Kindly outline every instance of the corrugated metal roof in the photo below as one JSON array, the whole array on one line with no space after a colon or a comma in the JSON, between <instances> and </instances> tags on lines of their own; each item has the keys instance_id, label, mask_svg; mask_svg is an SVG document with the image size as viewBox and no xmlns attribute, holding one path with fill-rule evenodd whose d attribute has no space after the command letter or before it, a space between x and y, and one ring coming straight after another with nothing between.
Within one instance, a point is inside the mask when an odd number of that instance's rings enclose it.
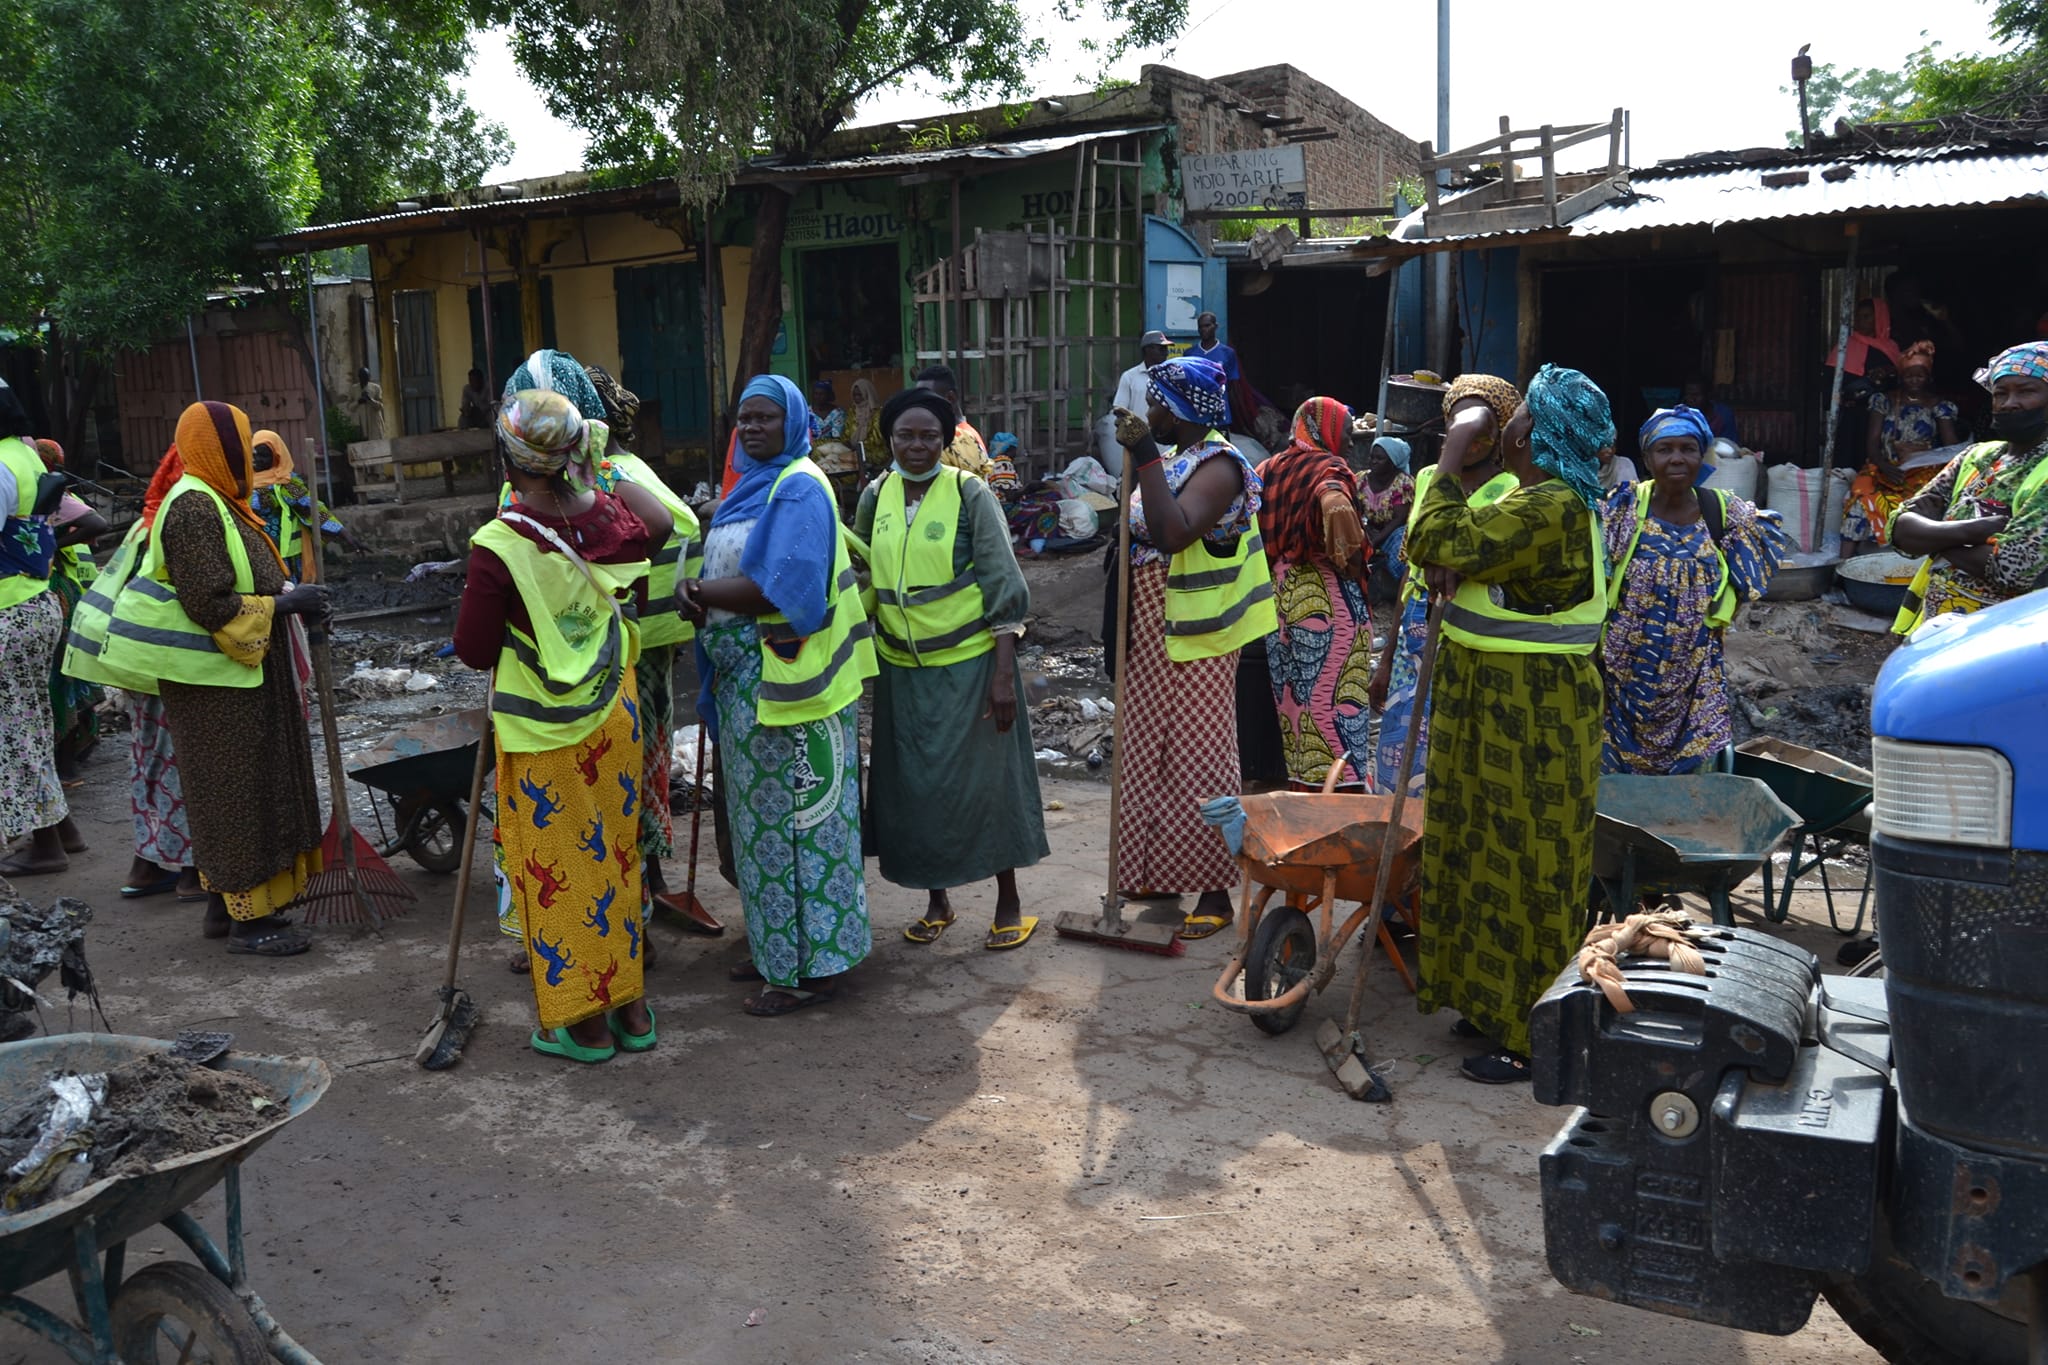
<instances>
[{"instance_id":1,"label":"corrugated metal roof","mask_svg":"<svg viewBox=\"0 0 2048 1365\"><path fill-rule=\"evenodd\" d=\"M633 186L530 196L480 197L476 201L395 211L336 223L309 226L258 245L272 250L298 251L434 229L438 227L550 217L681 202L673 180ZM1158 122L1103 128L1060 136L788 164L765 158L748 163L737 178L740 185L801 181L857 179L941 169L972 163L1020 163L1058 155L1090 142L1158 131L1166 125ZM486 186L471 193L487 196L512 187Z\"/></svg>"},{"instance_id":2,"label":"corrugated metal roof","mask_svg":"<svg viewBox=\"0 0 2048 1365\"><path fill-rule=\"evenodd\" d=\"M1425 233L1423 209L1409 215L1390 233L1390 241L1411 247L1444 249L1502 244L1534 237L1580 239L1629 233L1906 210L1992 206L2048 198L2048 145L2016 149L1956 147L1879 151L1832 159L1807 159L1793 152L1780 161L1703 167L1663 166L1632 172L1629 195L1592 209L1567 225L1433 239ZM1442 201L1453 206L1459 195Z\"/></svg>"}]
</instances>

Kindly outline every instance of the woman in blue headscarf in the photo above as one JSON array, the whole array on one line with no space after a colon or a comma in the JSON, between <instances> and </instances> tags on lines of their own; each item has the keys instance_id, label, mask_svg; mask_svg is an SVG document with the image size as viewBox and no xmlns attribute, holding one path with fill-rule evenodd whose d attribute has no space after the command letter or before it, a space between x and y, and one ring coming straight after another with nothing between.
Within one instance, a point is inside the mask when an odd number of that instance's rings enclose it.
<instances>
[{"instance_id":1,"label":"woman in blue headscarf","mask_svg":"<svg viewBox=\"0 0 2048 1365\"><path fill-rule=\"evenodd\" d=\"M1607 398L1585 375L1546 364L1503 426L1485 405L1468 405L1451 414L1440 462L1419 501L1409 533L1408 558L1427 573L1431 593L1449 595L1432 688L1422 871L1419 1009L1450 1006L1463 1015L1453 1032L1492 1043L1491 1052L1465 1061L1463 1075L1494 1085L1528 1079L1528 1012L1577 948L1590 876L1600 745L1601 684L1592 653L1605 607L1597 451L1615 438ZM1517 486L1489 505L1477 505L1459 479L1474 445L1493 438Z\"/></svg>"},{"instance_id":2,"label":"woman in blue headscarf","mask_svg":"<svg viewBox=\"0 0 2048 1365\"><path fill-rule=\"evenodd\" d=\"M1649 478L1615 488L1603 505L1612 612L1601 649L1605 689L1603 771L1657 775L1691 773L1713 766L1734 738L1723 654L1723 632L1738 604L1760 598L1789 548L1778 517L1724 491L1699 487L1712 434L1706 415L1688 406L1657 411L1642 427L1638 440Z\"/></svg>"},{"instance_id":3,"label":"woman in blue headscarf","mask_svg":"<svg viewBox=\"0 0 2048 1365\"><path fill-rule=\"evenodd\" d=\"M1118 886L1128 891L1198 894L1179 934L1186 939L1206 938L1230 924L1238 867L1221 835L1201 820L1199 804L1213 797L1239 794L1241 782L1235 708L1240 646L1192 642L1169 652L1169 564L1200 544L1214 556L1234 556L1243 547L1258 571L1236 575L1232 593L1256 577L1262 588L1217 609L1256 638L1277 629L1269 568L1257 539L1263 482L1241 453L1220 432L1227 419L1224 372L1210 361L1184 356L1152 368L1145 417L1118 410L1116 435L1133 462L1136 486L1128 514L1131 544L1128 658L1114 663L1126 669L1119 774L1122 790L1114 856Z\"/></svg>"},{"instance_id":4,"label":"woman in blue headscarf","mask_svg":"<svg viewBox=\"0 0 2048 1365\"><path fill-rule=\"evenodd\" d=\"M810 460L809 411L800 389L781 376L762 375L746 385L736 415L738 481L720 506L706 536L702 578L678 582L678 599L698 625L699 711L718 744L736 875L748 932L750 958L732 970L733 981L765 983L744 1005L751 1015L779 1016L832 997L839 976L866 958L871 943L861 852L858 697L824 718L786 725L762 723L765 615L778 614L788 622L766 644L791 660L806 639L837 628L835 608L851 586L834 579L844 533L828 478ZM847 671L864 680L877 670L864 616L857 631L819 678L825 691Z\"/></svg>"}]
</instances>

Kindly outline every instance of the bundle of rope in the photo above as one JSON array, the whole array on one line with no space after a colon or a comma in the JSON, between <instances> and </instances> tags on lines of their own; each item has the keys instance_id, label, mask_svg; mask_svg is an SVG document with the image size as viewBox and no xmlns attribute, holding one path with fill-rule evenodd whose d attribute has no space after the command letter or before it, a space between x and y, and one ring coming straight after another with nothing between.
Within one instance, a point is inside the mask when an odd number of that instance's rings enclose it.
<instances>
[{"instance_id":1,"label":"bundle of rope","mask_svg":"<svg viewBox=\"0 0 2048 1365\"><path fill-rule=\"evenodd\" d=\"M1628 956L1647 956L1667 959L1674 970L1694 975L1705 975L1705 960L1691 939L1710 930L1683 911L1666 909L1633 914L1618 922L1597 925L1589 932L1576 959L1582 981L1598 987L1619 1013L1633 1013L1636 1009L1627 993L1619 959Z\"/></svg>"}]
</instances>

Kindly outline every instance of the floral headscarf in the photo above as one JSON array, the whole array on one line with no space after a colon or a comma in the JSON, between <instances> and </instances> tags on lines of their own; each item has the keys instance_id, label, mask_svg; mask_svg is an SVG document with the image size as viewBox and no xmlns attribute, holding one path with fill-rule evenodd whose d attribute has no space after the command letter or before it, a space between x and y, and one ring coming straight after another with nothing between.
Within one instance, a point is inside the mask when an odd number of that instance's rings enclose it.
<instances>
[{"instance_id":1,"label":"floral headscarf","mask_svg":"<svg viewBox=\"0 0 2048 1365\"><path fill-rule=\"evenodd\" d=\"M501 448L515 468L532 475L550 477L566 472L588 448L590 427L573 402L564 393L529 389L509 393L500 407L496 423Z\"/></svg>"},{"instance_id":2,"label":"floral headscarf","mask_svg":"<svg viewBox=\"0 0 2048 1365\"><path fill-rule=\"evenodd\" d=\"M1610 404L1604 392L1582 372L1545 363L1530 384L1527 401L1534 422L1530 437L1535 465L1565 482L1589 509L1596 506L1602 496L1597 452L1615 440Z\"/></svg>"},{"instance_id":3,"label":"floral headscarf","mask_svg":"<svg viewBox=\"0 0 2048 1365\"><path fill-rule=\"evenodd\" d=\"M1183 421L1218 426L1228 419L1224 370L1214 363L1191 355L1169 358L1149 371L1148 399L1164 406Z\"/></svg>"}]
</instances>

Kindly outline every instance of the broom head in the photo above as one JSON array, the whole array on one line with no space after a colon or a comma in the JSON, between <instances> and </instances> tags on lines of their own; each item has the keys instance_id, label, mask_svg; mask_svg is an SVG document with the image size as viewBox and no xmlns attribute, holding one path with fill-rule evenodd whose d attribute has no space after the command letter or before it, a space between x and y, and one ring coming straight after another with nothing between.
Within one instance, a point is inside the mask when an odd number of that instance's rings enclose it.
<instances>
[{"instance_id":1,"label":"broom head","mask_svg":"<svg viewBox=\"0 0 2048 1365\"><path fill-rule=\"evenodd\" d=\"M480 1012L469 994L460 988L444 986L437 992L442 1005L415 1054L416 1065L431 1071L445 1070L456 1064L480 1016Z\"/></svg>"}]
</instances>

